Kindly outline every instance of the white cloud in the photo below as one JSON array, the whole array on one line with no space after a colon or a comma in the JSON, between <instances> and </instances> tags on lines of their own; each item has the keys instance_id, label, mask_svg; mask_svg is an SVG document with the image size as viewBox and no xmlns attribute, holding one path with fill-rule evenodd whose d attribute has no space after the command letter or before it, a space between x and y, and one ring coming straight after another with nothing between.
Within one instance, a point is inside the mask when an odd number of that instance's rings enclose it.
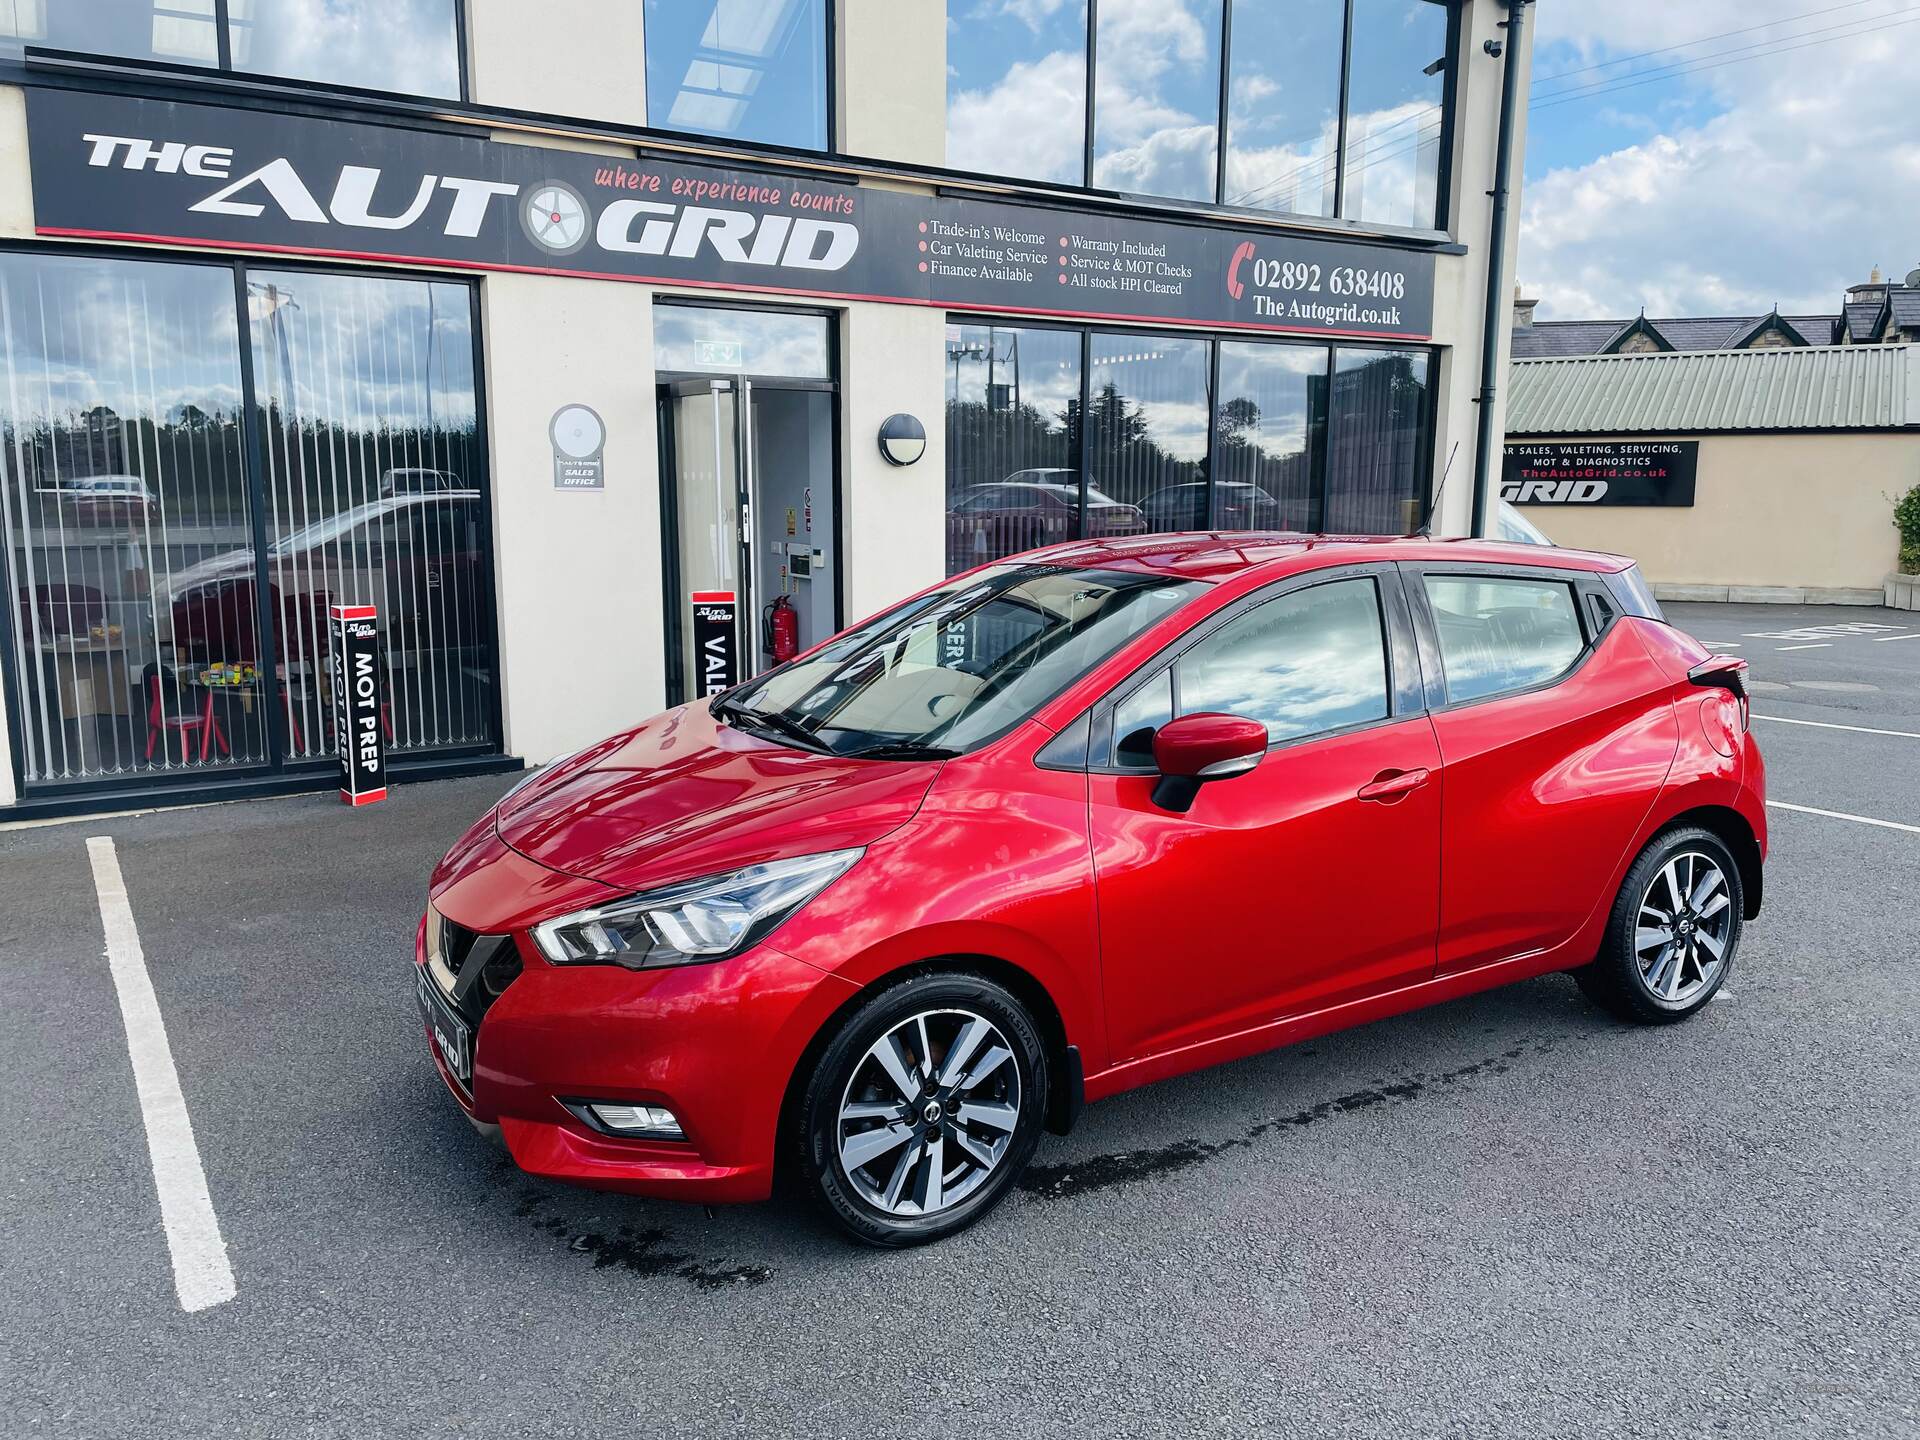
<instances>
[{"instance_id":1,"label":"white cloud","mask_svg":"<svg viewBox=\"0 0 1920 1440\"><path fill-rule=\"evenodd\" d=\"M1527 294L1541 297L1541 318L1619 317L1645 307L1649 314L1749 314L1778 303L1786 311L1833 313L1846 285L1863 280L1872 264L1901 275L1920 262L1920 130L1914 119L1909 73L1916 28L1864 34L1701 74L1688 82L1721 112L1704 121L1678 124L1664 115L1668 85L1650 85L1609 95L1614 125L1629 117L1647 123L1648 138L1578 165L1553 169L1529 185L1524 197L1518 277ZM1768 17L1748 0L1709 0L1684 7L1626 0L1616 6L1542 6L1542 44L1558 38L1587 58L1568 62L1564 45L1539 66L1546 90L1621 74L1613 69L1552 83L1551 71L1754 24ZM1751 43L1846 18L1840 15L1715 42L1709 49ZM1542 113L1535 124L1558 123L1585 103ZM1891 12L1864 6L1857 12L1867 24ZM1791 14L1797 7L1774 1L1767 11Z\"/></svg>"},{"instance_id":2,"label":"white cloud","mask_svg":"<svg viewBox=\"0 0 1920 1440\"><path fill-rule=\"evenodd\" d=\"M961 91L949 98L946 165L964 170L1074 183L1080 179L1083 161L1085 66L1082 53L1059 51L1032 62L1016 62L990 89Z\"/></svg>"}]
</instances>

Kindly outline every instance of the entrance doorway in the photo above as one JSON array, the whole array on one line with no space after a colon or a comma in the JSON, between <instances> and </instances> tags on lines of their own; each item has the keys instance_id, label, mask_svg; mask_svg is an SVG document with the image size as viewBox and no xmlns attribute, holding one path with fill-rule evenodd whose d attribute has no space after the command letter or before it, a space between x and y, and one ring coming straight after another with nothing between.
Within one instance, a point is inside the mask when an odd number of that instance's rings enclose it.
<instances>
[{"instance_id":1,"label":"entrance doorway","mask_svg":"<svg viewBox=\"0 0 1920 1440\"><path fill-rule=\"evenodd\" d=\"M840 627L840 560L834 381L828 372L828 316L661 304L656 311L663 502L667 544L668 702L674 705L725 689L824 639ZM790 369L813 369L817 375L745 374L756 354ZM818 346L790 343L796 322L818 329ZM671 370L704 363L730 372L669 377Z\"/></svg>"}]
</instances>

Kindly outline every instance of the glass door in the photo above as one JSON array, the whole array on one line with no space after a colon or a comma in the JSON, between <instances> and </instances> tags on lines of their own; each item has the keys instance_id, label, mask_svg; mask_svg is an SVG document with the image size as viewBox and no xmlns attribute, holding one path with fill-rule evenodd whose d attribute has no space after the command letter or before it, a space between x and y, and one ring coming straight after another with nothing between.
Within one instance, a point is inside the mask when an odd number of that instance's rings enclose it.
<instances>
[{"instance_id":1,"label":"glass door","mask_svg":"<svg viewBox=\"0 0 1920 1440\"><path fill-rule=\"evenodd\" d=\"M751 597L747 539L750 484L745 471L751 446L741 442L749 386L743 379L715 378L679 381L662 387L663 431L668 438L670 516L678 582L671 600L677 635L676 700L684 700L726 689L749 674Z\"/></svg>"}]
</instances>

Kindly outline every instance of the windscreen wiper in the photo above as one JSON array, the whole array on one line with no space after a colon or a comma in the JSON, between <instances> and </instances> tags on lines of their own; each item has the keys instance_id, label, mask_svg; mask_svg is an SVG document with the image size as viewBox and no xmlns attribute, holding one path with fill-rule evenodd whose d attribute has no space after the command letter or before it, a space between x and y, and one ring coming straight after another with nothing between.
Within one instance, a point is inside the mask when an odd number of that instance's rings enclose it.
<instances>
[{"instance_id":1,"label":"windscreen wiper","mask_svg":"<svg viewBox=\"0 0 1920 1440\"><path fill-rule=\"evenodd\" d=\"M917 760L948 759L963 753L951 747L908 741L894 741L846 751L836 752L850 758Z\"/></svg>"},{"instance_id":2,"label":"windscreen wiper","mask_svg":"<svg viewBox=\"0 0 1920 1440\"><path fill-rule=\"evenodd\" d=\"M731 698L726 698L714 703L710 708L719 717L743 730L769 732L816 753L829 753L829 747L805 726L783 714L752 709Z\"/></svg>"}]
</instances>

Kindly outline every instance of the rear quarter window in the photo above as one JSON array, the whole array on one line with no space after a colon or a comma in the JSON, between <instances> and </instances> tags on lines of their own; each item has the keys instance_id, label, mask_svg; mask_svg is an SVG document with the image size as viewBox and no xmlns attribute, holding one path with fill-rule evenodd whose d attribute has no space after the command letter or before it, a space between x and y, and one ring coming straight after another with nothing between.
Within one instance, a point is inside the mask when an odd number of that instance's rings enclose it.
<instances>
[{"instance_id":1,"label":"rear quarter window","mask_svg":"<svg viewBox=\"0 0 1920 1440\"><path fill-rule=\"evenodd\" d=\"M1571 585L1563 581L1502 576L1426 575L1423 580L1441 652L1449 703L1459 703L1519 691L1552 681L1572 667L1586 645Z\"/></svg>"}]
</instances>

